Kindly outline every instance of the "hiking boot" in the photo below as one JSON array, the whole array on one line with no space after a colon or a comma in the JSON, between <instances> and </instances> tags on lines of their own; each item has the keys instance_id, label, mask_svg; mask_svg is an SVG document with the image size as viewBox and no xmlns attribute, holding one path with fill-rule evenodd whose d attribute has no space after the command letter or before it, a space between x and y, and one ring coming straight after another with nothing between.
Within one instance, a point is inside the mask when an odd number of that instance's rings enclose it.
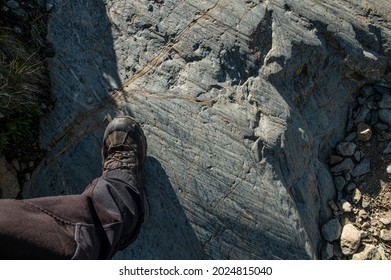
<instances>
[{"instance_id":1,"label":"hiking boot","mask_svg":"<svg viewBox=\"0 0 391 280\"><path fill-rule=\"evenodd\" d=\"M103 173L117 169L121 169L125 171L129 171L139 183L142 183L142 176L144 160L145 159L147 146L146 139L142 130L138 123L129 117L115 117L109 124L106 129L103 140L102 155Z\"/></svg>"},{"instance_id":2,"label":"hiking boot","mask_svg":"<svg viewBox=\"0 0 391 280\"><path fill-rule=\"evenodd\" d=\"M145 215L144 220L148 219L149 210L145 194L143 182L143 170L147 147L146 139L142 129L136 121L129 117L125 116L121 116L113 119L106 128L103 139L102 156L102 164L103 174L104 174L110 171L119 169L130 173L136 180L140 187L140 191L144 201Z\"/></svg>"}]
</instances>

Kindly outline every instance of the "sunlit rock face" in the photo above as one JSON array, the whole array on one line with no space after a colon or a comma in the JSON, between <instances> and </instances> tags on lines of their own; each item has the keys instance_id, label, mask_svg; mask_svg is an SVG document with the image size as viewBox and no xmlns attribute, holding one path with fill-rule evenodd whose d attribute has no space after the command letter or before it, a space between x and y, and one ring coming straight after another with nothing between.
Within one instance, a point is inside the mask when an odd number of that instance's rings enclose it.
<instances>
[{"instance_id":1,"label":"sunlit rock face","mask_svg":"<svg viewBox=\"0 0 391 280\"><path fill-rule=\"evenodd\" d=\"M334 184L325 160L330 151L345 134L349 106L359 88L367 83L390 81L389 67L391 30L389 25L391 5L386 1L285 1L281 0L257 1L206 0L196 1L145 1L104 0L81 1L54 0L47 34L57 54L50 60L52 85L56 106L41 124L41 145L49 151L29 184L24 186L24 197L80 193L90 181L101 173L100 147L104 129L111 117L122 114L131 115L143 126L148 142L145 179L151 214L137 241L115 257L124 259L318 259L323 240L319 228L332 216L327 202L335 196Z\"/></svg>"}]
</instances>

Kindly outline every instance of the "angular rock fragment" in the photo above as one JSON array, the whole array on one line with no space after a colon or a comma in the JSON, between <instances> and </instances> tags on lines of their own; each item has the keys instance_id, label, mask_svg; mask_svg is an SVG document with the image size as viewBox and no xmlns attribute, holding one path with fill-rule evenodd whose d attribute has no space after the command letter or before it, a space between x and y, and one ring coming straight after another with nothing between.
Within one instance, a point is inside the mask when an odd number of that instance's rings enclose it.
<instances>
[{"instance_id":1,"label":"angular rock fragment","mask_svg":"<svg viewBox=\"0 0 391 280\"><path fill-rule=\"evenodd\" d=\"M388 125L391 125L391 110L389 109L381 109L378 111L379 117L379 119Z\"/></svg>"},{"instance_id":2,"label":"angular rock fragment","mask_svg":"<svg viewBox=\"0 0 391 280\"><path fill-rule=\"evenodd\" d=\"M354 166L352 159L348 158L344 159L342 162L335 166L330 169L331 172L334 173L347 172L352 170Z\"/></svg>"},{"instance_id":3,"label":"angular rock fragment","mask_svg":"<svg viewBox=\"0 0 391 280\"><path fill-rule=\"evenodd\" d=\"M383 154L387 154L391 153L391 141L389 141L383 151Z\"/></svg>"},{"instance_id":4,"label":"angular rock fragment","mask_svg":"<svg viewBox=\"0 0 391 280\"><path fill-rule=\"evenodd\" d=\"M338 220L339 219L333 219L329 221L322 227L322 234L325 240L331 242L338 239L340 236L342 227L341 226Z\"/></svg>"},{"instance_id":5,"label":"angular rock fragment","mask_svg":"<svg viewBox=\"0 0 391 280\"><path fill-rule=\"evenodd\" d=\"M365 158L359 164L355 166L351 173L352 176L354 177L358 177L370 172L370 160Z\"/></svg>"},{"instance_id":6,"label":"angular rock fragment","mask_svg":"<svg viewBox=\"0 0 391 280\"><path fill-rule=\"evenodd\" d=\"M349 142L342 142L337 145L336 149L339 154L343 156L352 156L354 153L357 146L356 145L356 144Z\"/></svg>"},{"instance_id":7,"label":"angular rock fragment","mask_svg":"<svg viewBox=\"0 0 391 280\"><path fill-rule=\"evenodd\" d=\"M383 229L380 232L380 238L384 241L391 241L391 230Z\"/></svg>"},{"instance_id":8,"label":"angular rock fragment","mask_svg":"<svg viewBox=\"0 0 391 280\"><path fill-rule=\"evenodd\" d=\"M341 203L341 207L343 212L347 213L352 212L353 208L351 204L347 201L346 200L342 200Z\"/></svg>"},{"instance_id":9,"label":"angular rock fragment","mask_svg":"<svg viewBox=\"0 0 391 280\"><path fill-rule=\"evenodd\" d=\"M382 260L382 256L378 249L373 245L369 244L363 244L357 252L358 253L353 254L352 259L355 260Z\"/></svg>"},{"instance_id":10,"label":"angular rock fragment","mask_svg":"<svg viewBox=\"0 0 391 280\"><path fill-rule=\"evenodd\" d=\"M346 224L343 228L340 240L340 244L342 251L343 255L351 255L355 253L360 245L361 237L360 231L352 224Z\"/></svg>"},{"instance_id":11,"label":"angular rock fragment","mask_svg":"<svg viewBox=\"0 0 391 280\"><path fill-rule=\"evenodd\" d=\"M321 253L322 259L328 260L332 258L333 258L334 254L334 247L331 243L327 242L322 248L322 249Z\"/></svg>"},{"instance_id":12,"label":"angular rock fragment","mask_svg":"<svg viewBox=\"0 0 391 280\"><path fill-rule=\"evenodd\" d=\"M378 103L378 107L384 109L391 109L391 96L387 94L384 94L381 99Z\"/></svg>"},{"instance_id":13,"label":"angular rock fragment","mask_svg":"<svg viewBox=\"0 0 391 280\"><path fill-rule=\"evenodd\" d=\"M355 190L354 188L354 190L352 198L353 203L358 203L361 199L362 195L360 190L356 188Z\"/></svg>"},{"instance_id":14,"label":"angular rock fragment","mask_svg":"<svg viewBox=\"0 0 391 280\"><path fill-rule=\"evenodd\" d=\"M343 190L345 185L346 185L346 181L343 176L338 176L334 178L335 188L336 186L337 191L341 191Z\"/></svg>"}]
</instances>

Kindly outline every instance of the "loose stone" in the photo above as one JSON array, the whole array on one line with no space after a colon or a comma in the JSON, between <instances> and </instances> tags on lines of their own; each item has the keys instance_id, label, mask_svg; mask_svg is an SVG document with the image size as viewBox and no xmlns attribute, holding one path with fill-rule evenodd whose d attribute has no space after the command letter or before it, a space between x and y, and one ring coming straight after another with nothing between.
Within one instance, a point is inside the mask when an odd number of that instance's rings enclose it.
<instances>
[{"instance_id":1,"label":"loose stone","mask_svg":"<svg viewBox=\"0 0 391 280\"><path fill-rule=\"evenodd\" d=\"M338 153L339 154L343 156L352 156L354 153L357 146L356 145L356 144L349 142L342 142L337 145L336 149Z\"/></svg>"},{"instance_id":2,"label":"loose stone","mask_svg":"<svg viewBox=\"0 0 391 280\"><path fill-rule=\"evenodd\" d=\"M322 248L321 255L322 253L322 259L326 259L327 260L331 259L334 255L334 249L332 244L327 242Z\"/></svg>"},{"instance_id":3,"label":"loose stone","mask_svg":"<svg viewBox=\"0 0 391 280\"><path fill-rule=\"evenodd\" d=\"M344 159L342 162L335 166L330 169L331 172L334 173L347 172L352 170L354 166L352 159L348 158Z\"/></svg>"},{"instance_id":4,"label":"loose stone","mask_svg":"<svg viewBox=\"0 0 391 280\"><path fill-rule=\"evenodd\" d=\"M357 133L355 132L353 132L349 134L344 140L346 142L350 142L356 139L357 135Z\"/></svg>"},{"instance_id":5,"label":"loose stone","mask_svg":"<svg viewBox=\"0 0 391 280\"><path fill-rule=\"evenodd\" d=\"M341 207L343 212L347 213L352 212L353 208L351 204L347 201L346 200L342 200L341 203Z\"/></svg>"},{"instance_id":6,"label":"loose stone","mask_svg":"<svg viewBox=\"0 0 391 280\"><path fill-rule=\"evenodd\" d=\"M352 182L350 183L346 186L346 190L349 192L355 189L356 188L356 184Z\"/></svg>"},{"instance_id":7,"label":"loose stone","mask_svg":"<svg viewBox=\"0 0 391 280\"><path fill-rule=\"evenodd\" d=\"M370 114L371 110L365 107L361 107L355 119L354 120L354 124L358 124L359 123L364 122L366 121Z\"/></svg>"},{"instance_id":8,"label":"loose stone","mask_svg":"<svg viewBox=\"0 0 391 280\"><path fill-rule=\"evenodd\" d=\"M387 130L388 129L388 125L387 125L383 123L379 123L375 124L375 126L378 130L383 131Z\"/></svg>"},{"instance_id":9,"label":"loose stone","mask_svg":"<svg viewBox=\"0 0 391 280\"><path fill-rule=\"evenodd\" d=\"M362 195L360 190L356 188L357 189L354 189L353 195L352 199L353 203L358 203L361 199Z\"/></svg>"},{"instance_id":10,"label":"loose stone","mask_svg":"<svg viewBox=\"0 0 391 280\"><path fill-rule=\"evenodd\" d=\"M343 255L351 255L355 253L360 245L361 237L360 231L352 224L347 224L343 227L340 242L341 247Z\"/></svg>"},{"instance_id":11,"label":"loose stone","mask_svg":"<svg viewBox=\"0 0 391 280\"><path fill-rule=\"evenodd\" d=\"M378 107L384 109L384 108L389 109L391 109L391 96L387 94L384 94L381 99L378 103Z\"/></svg>"},{"instance_id":12,"label":"loose stone","mask_svg":"<svg viewBox=\"0 0 391 280\"><path fill-rule=\"evenodd\" d=\"M333 211L339 211L339 209L335 202L332 200L331 199L328 203L330 207Z\"/></svg>"},{"instance_id":13,"label":"loose stone","mask_svg":"<svg viewBox=\"0 0 391 280\"><path fill-rule=\"evenodd\" d=\"M352 170L351 174L353 177L358 177L365 174L370 172L370 160L368 159L363 159L358 165L354 167L353 172Z\"/></svg>"},{"instance_id":14,"label":"loose stone","mask_svg":"<svg viewBox=\"0 0 391 280\"><path fill-rule=\"evenodd\" d=\"M346 183L346 181L343 176L338 176L334 178L334 180L335 186L338 191L342 191L343 190Z\"/></svg>"},{"instance_id":15,"label":"loose stone","mask_svg":"<svg viewBox=\"0 0 391 280\"><path fill-rule=\"evenodd\" d=\"M384 241L391 241L391 230L383 229L380 232L380 238Z\"/></svg>"},{"instance_id":16,"label":"loose stone","mask_svg":"<svg viewBox=\"0 0 391 280\"><path fill-rule=\"evenodd\" d=\"M390 94L390 90L388 86L386 85L381 84L378 84L374 85L374 87L375 91L381 94L382 95L386 95Z\"/></svg>"},{"instance_id":17,"label":"loose stone","mask_svg":"<svg viewBox=\"0 0 391 280\"><path fill-rule=\"evenodd\" d=\"M380 253L377 248L373 245L369 244L363 244L363 246L361 246L359 251L352 256L352 259L355 260L382 260L382 257Z\"/></svg>"},{"instance_id":18,"label":"loose stone","mask_svg":"<svg viewBox=\"0 0 391 280\"><path fill-rule=\"evenodd\" d=\"M383 154L387 154L391 153L391 141L389 141L386 146L384 150L383 149Z\"/></svg>"},{"instance_id":19,"label":"loose stone","mask_svg":"<svg viewBox=\"0 0 391 280\"><path fill-rule=\"evenodd\" d=\"M368 214L364 209L360 209L358 213L358 216L364 219L367 219L368 218ZM368 225L369 227L369 222ZM364 223L363 226L364 228Z\"/></svg>"},{"instance_id":20,"label":"loose stone","mask_svg":"<svg viewBox=\"0 0 391 280\"><path fill-rule=\"evenodd\" d=\"M391 125L391 110L387 109L381 109L378 111L379 117L379 119L388 125Z\"/></svg>"},{"instance_id":21,"label":"loose stone","mask_svg":"<svg viewBox=\"0 0 391 280\"><path fill-rule=\"evenodd\" d=\"M391 174L391 164L389 164L386 169L386 172L389 174Z\"/></svg>"},{"instance_id":22,"label":"loose stone","mask_svg":"<svg viewBox=\"0 0 391 280\"><path fill-rule=\"evenodd\" d=\"M368 199L364 197L362 200L361 204L363 208L367 208L370 204L370 203L369 199Z\"/></svg>"},{"instance_id":23,"label":"loose stone","mask_svg":"<svg viewBox=\"0 0 391 280\"><path fill-rule=\"evenodd\" d=\"M375 94L373 90L373 87L368 85L364 86L363 89L362 87L360 91L363 96L368 98L369 97Z\"/></svg>"},{"instance_id":24,"label":"loose stone","mask_svg":"<svg viewBox=\"0 0 391 280\"><path fill-rule=\"evenodd\" d=\"M333 155L330 155L329 159L329 163L330 165L334 165L339 163L343 161L344 158L340 156L332 154Z\"/></svg>"},{"instance_id":25,"label":"loose stone","mask_svg":"<svg viewBox=\"0 0 391 280\"><path fill-rule=\"evenodd\" d=\"M385 225L387 225L391 224L391 219L387 218L380 218L379 221Z\"/></svg>"},{"instance_id":26,"label":"loose stone","mask_svg":"<svg viewBox=\"0 0 391 280\"><path fill-rule=\"evenodd\" d=\"M338 239L340 237L341 233L341 229L342 229L338 219L332 219L324 225L323 226L321 230L323 236L325 240L331 242Z\"/></svg>"},{"instance_id":27,"label":"loose stone","mask_svg":"<svg viewBox=\"0 0 391 280\"><path fill-rule=\"evenodd\" d=\"M354 159L358 162L361 160L361 156L362 156L360 151L355 151L354 155Z\"/></svg>"},{"instance_id":28,"label":"loose stone","mask_svg":"<svg viewBox=\"0 0 391 280\"><path fill-rule=\"evenodd\" d=\"M370 140L372 136L372 132L371 127L364 123L359 123L357 129L357 135L359 140L362 141L368 141Z\"/></svg>"}]
</instances>

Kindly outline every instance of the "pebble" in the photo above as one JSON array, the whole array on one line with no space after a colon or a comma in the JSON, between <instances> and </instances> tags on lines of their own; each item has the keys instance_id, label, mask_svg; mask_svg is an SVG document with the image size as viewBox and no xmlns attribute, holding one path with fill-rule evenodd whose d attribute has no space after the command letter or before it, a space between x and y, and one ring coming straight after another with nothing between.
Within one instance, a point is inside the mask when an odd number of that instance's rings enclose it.
<instances>
[{"instance_id":1,"label":"pebble","mask_svg":"<svg viewBox=\"0 0 391 280\"><path fill-rule=\"evenodd\" d=\"M356 124L363 122L365 122L365 121L369 115L371 111L371 110L365 107L364 109L362 106L362 109L361 107L357 113L357 116L355 117L354 122Z\"/></svg>"},{"instance_id":2,"label":"pebble","mask_svg":"<svg viewBox=\"0 0 391 280\"><path fill-rule=\"evenodd\" d=\"M358 213L358 216L364 219L367 219L368 218L368 214L364 209L360 209ZM362 226L364 227L364 223ZM369 227L369 222L368 225Z\"/></svg>"},{"instance_id":3,"label":"pebble","mask_svg":"<svg viewBox=\"0 0 391 280\"><path fill-rule=\"evenodd\" d=\"M351 173L352 176L354 177L358 177L370 172L370 160L366 158L364 158L359 164L355 166Z\"/></svg>"},{"instance_id":4,"label":"pebble","mask_svg":"<svg viewBox=\"0 0 391 280\"><path fill-rule=\"evenodd\" d=\"M329 260L333 258L334 254L334 246L330 243L327 242L322 248L321 255L322 255L322 259Z\"/></svg>"},{"instance_id":5,"label":"pebble","mask_svg":"<svg viewBox=\"0 0 391 280\"><path fill-rule=\"evenodd\" d=\"M353 208L351 204L347 201L346 200L342 200L341 203L341 207L343 212L347 213L352 212Z\"/></svg>"},{"instance_id":6,"label":"pebble","mask_svg":"<svg viewBox=\"0 0 391 280\"><path fill-rule=\"evenodd\" d=\"M357 133L355 132L353 132L349 134L344 140L346 142L350 142L356 139L357 135Z\"/></svg>"},{"instance_id":7,"label":"pebble","mask_svg":"<svg viewBox=\"0 0 391 280\"><path fill-rule=\"evenodd\" d=\"M338 239L340 237L342 228L338 220L339 219L332 219L329 221L324 225L323 226L321 230L323 236L325 240L331 242Z\"/></svg>"},{"instance_id":8,"label":"pebble","mask_svg":"<svg viewBox=\"0 0 391 280\"><path fill-rule=\"evenodd\" d=\"M375 94L372 86L368 85L367 85L363 87L362 87L360 91L363 96L368 98L369 97Z\"/></svg>"},{"instance_id":9,"label":"pebble","mask_svg":"<svg viewBox=\"0 0 391 280\"><path fill-rule=\"evenodd\" d=\"M360 161L362 156L360 151L356 151L354 154L354 158L358 163Z\"/></svg>"},{"instance_id":10,"label":"pebble","mask_svg":"<svg viewBox=\"0 0 391 280\"><path fill-rule=\"evenodd\" d=\"M388 85L378 84L377 84L373 86L374 90L379 93L383 95L385 95L390 94L390 90Z\"/></svg>"},{"instance_id":11,"label":"pebble","mask_svg":"<svg viewBox=\"0 0 391 280\"><path fill-rule=\"evenodd\" d=\"M378 130L383 131L388 129L388 125L378 122L380 123L375 124L375 126Z\"/></svg>"},{"instance_id":12,"label":"pebble","mask_svg":"<svg viewBox=\"0 0 391 280\"><path fill-rule=\"evenodd\" d=\"M389 218L380 218L379 221L385 225L387 225L391 224L391 219Z\"/></svg>"},{"instance_id":13,"label":"pebble","mask_svg":"<svg viewBox=\"0 0 391 280\"><path fill-rule=\"evenodd\" d=\"M339 163L343 161L344 158L340 156L332 154L333 155L330 155L329 159L329 163L330 165L334 165Z\"/></svg>"},{"instance_id":14,"label":"pebble","mask_svg":"<svg viewBox=\"0 0 391 280\"><path fill-rule=\"evenodd\" d=\"M379 117L379 119L388 125L391 125L391 110L389 109L381 109L378 111Z\"/></svg>"},{"instance_id":15,"label":"pebble","mask_svg":"<svg viewBox=\"0 0 391 280\"><path fill-rule=\"evenodd\" d=\"M356 188L354 190L352 199L353 203L358 203L361 199L362 195L360 190Z\"/></svg>"},{"instance_id":16,"label":"pebble","mask_svg":"<svg viewBox=\"0 0 391 280\"><path fill-rule=\"evenodd\" d=\"M355 260L382 260L382 256L378 250L374 245L368 244L363 244L360 249L357 253L353 254L352 259Z\"/></svg>"},{"instance_id":17,"label":"pebble","mask_svg":"<svg viewBox=\"0 0 391 280\"><path fill-rule=\"evenodd\" d=\"M391 241L391 230L383 229L380 232L380 238L384 241Z\"/></svg>"},{"instance_id":18,"label":"pebble","mask_svg":"<svg viewBox=\"0 0 391 280\"><path fill-rule=\"evenodd\" d=\"M391 164L389 164L386 169L386 172L389 174L391 174Z\"/></svg>"},{"instance_id":19,"label":"pebble","mask_svg":"<svg viewBox=\"0 0 391 280\"><path fill-rule=\"evenodd\" d=\"M328 203L330 207L333 211L339 211L339 209L335 202L332 200L331 199Z\"/></svg>"},{"instance_id":20,"label":"pebble","mask_svg":"<svg viewBox=\"0 0 391 280\"><path fill-rule=\"evenodd\" d=\"M356 188L356 184L352 182L350 183L346 186L346 190L349 192L355 189Z\"/></svg>"},{"instance_id":21,"label":"pebble","mask_svg":"<svg viewBox=\"0 0 391 280\"><path fill-rule=\"evenodd\" d=\"M362 200L361 204L363 208L367 208L370 204L370 200L364 197Z\"/></svg>"},{"instance_id":22,"label":"pebble","mask_svg":"<svg viewBox=\"0 0 391 280\"><path fill-rule=\"evenodd\" d=\"M344 159L342 162L335 166L330 169L331 172L334 173L347 172L352 170L354 166L352 159L348 158Z\"/></svg>"},{"instance_id":23,"label":"pebble","mask_svg":"<svg viewBox=\"0 0 391 280\"><path fill-rule=\"evenodd\" d=\"M364 123L359 123L357 127L357 134L358 140L363 141L368 141L370 140L372 136L372 132L371 127Z\"/></svg>"},{"instance_id":24,"label":"pebble","mask_svg":"<svg viewBox=\"0 0 391 280\"><path fill-rule=\"evenodd\" d=\"M377 109L377 106L376 106L374 101L368 101L366 105L368 109L372 109L373 110Z\"/></svg>"},{"instance_id":25,"label":"pebble","mask_svg":"<svg viewBox=\"0 0 391 280\"><path fill-rule=\"evenodd\" d=\"M352 224L347 224L343 227L340 242L341 250L342 248L342 253L345 255L351 255L355 253L360 245L361 237L360 231Z\"/></svg>"},{"instance_id":26,"label":"pebble","mask_svg":"<svg viewBox=\"0 0 391 280\"><path fill-rule=\"evenodd\" d=\"M344 177L340 176L336 176L334 179L335 186L338 191L342 191L344 188L346 183L346 179L345 181Z\"/></svg>"},{"instance_id":27,"label":"pebble","mask_svg":"<svg viewBox=\"0 0 391 280\"><path fill-rule=\"evenodd\" d=\"M352 156L354 153L357 146L356 145L356 144L349 142L342 142L338 144L336 148L337 153L343 156Z\"/></svg>"},{"instance_id":28,"label":"pebble","mask_svg":"<svg viewBox=\"0 0 391 280\"><path fill-rule=\"evenodd\" d=\"M391 109L391 96L387 94L384 94L381 99L378 103L378 107L384 109L384 108L389 109Z\"/></svg>"},{"instance_id":29,"label":"pebble","mask_svg":"<svg viewBox=\"0 0 391 280\"><path fill-rule=\"evenodd\" d=\"M391 141L389 141L386 146L384 150L383 149L383 154L387 154L391 153Z\"/></svg>"}]
</instances>

